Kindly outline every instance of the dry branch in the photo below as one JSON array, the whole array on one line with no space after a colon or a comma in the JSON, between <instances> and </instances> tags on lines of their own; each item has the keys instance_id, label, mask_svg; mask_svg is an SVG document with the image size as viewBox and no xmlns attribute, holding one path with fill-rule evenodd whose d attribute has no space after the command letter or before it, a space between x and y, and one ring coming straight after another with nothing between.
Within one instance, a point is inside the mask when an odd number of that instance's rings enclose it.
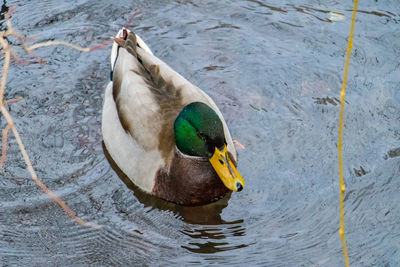
<instances>
[{"instance_id":1,"label":"dry branch","mask_svg":"<svg viewBox=\"0 0 400 267\"><path fill-rule=\"evenodd\" d=\"M4 165L6 159L7 149L7 142L9 130L11 129L11 125L10 124L6 124L8 125L2 130L2 154L0 158L0 171Z\"/></svg>"},{"instance_id":2,"label":"dry branch","mask_svg":"<svg viewBox=\"0 0 400 267\"><path fill-rule=\"evenodd\" d=\"M8 132L12 131L31 177L38 186L64 210L69 217L79 224L96 228L100 228L101 226L88 222L86 222L80 218L70 209L66 203L62 200L44 184L39 179L33 167L27 152L17 129L12 118L7 109L6 105L13 103L19 102L22 98L8 100L4 100L5 87L10 64L10 59L13 58L16 62L20 61L18 56L12 49L7 37L12 36L16 38L24 51L34 58L40 63L46 63L36 56L32 51L38 48L56 45L60 45L67 46L82 52L88 52L105 47L109 42L105 42L92 48L86 48L78 46L62 41L51 41L39 43L30 46L26 46L24 37L13 29L10 20L11 15L15 10L15 6L6 14L5 18L8 30L0 32L0 44L2 48L1 55L4 55L3 69L0 86L0 110L7 122L6 126L2 132L2 154L0 158L0 171L6 161Z\"/></svg>"}]
</instances>

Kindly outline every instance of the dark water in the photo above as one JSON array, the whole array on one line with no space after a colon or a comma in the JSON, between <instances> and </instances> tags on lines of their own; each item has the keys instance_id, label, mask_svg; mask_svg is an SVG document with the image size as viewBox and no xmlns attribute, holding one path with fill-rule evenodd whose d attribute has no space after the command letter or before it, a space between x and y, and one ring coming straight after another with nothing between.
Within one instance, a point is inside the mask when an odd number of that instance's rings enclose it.
<instances>
[{"instance_id":1,"label":"dark water","mask_svg":"<svg viewBox=\"0 0 400 267\"><path fill-rule=\"evenodd\" d=\"M209 206L190 208L175 206L128 188L111 166L103 150L100 124L103 92L109 76L109 47L84 54L65 47L50 47L37 50L36 54L46 60L47 64L12 65L7 84L8 99L23 95L24 101L11 105L11 111L40 178L82 218L103 225L101 230L76 225L60 208L38 189L28 174L15 142L11 137L6 167L0 171L0 260L2 266L107 265L139 266L146 265L180 265L201 264L263 266L344 266L339 235L337 132L341 81L352 7L352 1L265 1L261 0L223 1L8 1L2 5L1 18L10 6L17 6L12 21L15 28L39 41L63 40L83 46L93 46L114 35L139 6L143 10L131 25L158 56L210 95L221 109L234 137L247 148L239 154L239 168L246 180L246 189ZM345 176L347 188L345 200L345 220L350 262L354 266L400 266L400 260L400 23L400 6L398 1L372 1L360 1L356 24L345 111L344 144ZM5 126L4 118L0 117L1 128Z\"/></svg>"}]
</instances>

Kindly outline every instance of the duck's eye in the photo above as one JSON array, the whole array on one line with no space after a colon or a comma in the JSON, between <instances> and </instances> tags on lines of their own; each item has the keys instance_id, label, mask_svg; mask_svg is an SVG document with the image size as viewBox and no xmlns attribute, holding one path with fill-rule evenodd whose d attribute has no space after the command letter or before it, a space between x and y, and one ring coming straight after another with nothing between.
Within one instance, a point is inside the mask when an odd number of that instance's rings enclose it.
<instances>
[{"instance_id":1,"label":"duck's eye","mask_svg":"<svg viewBox=\"0 0 400 267\"><path fill-rule=\"evenodd\" d=\"M197 136L202 139L202 140L207 141L207 136L204 134L198 131L197 132Z\"/></svg>"},{"instance_id":2,"label":"duck's eye","mask_svg":"<svg viewBox=\"0 0 400 267\"><path fill-rule=\"evenodd\" d=\"M224 164L223 160L219 159L219 162L223 165Z\"/></svg>"}]
</instances>

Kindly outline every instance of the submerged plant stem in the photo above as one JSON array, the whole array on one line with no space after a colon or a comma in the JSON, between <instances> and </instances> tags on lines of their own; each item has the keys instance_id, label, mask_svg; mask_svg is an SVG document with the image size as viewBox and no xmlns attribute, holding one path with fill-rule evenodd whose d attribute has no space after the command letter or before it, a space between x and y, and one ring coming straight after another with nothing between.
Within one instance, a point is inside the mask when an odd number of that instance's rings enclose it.
<instances>
[{"instance_id":1,"label":"submerged plant stem","mask_svg":"<svg viewBox=\"0 0 400 267\"><path fill-rule=\"evenodd\" d=\"M348 69L353 43L354 28L356 15L357 10L358 0L354 0L354 5L351 24L347 50L346 55L344 71L342 86L340 97L340 116L339 120L338 141L338 150L339 172L340 194L339 193L340 213L340 228L339 233L342 241L343 253L345 262L345 266L348 267L349 263L347 249L345 232L344 223L344 197L345 187L343 173L343 161L342 142L343 130L344 110L345 96L346 90L346 86L348 74Z\"/></svg>"}]
</instances>

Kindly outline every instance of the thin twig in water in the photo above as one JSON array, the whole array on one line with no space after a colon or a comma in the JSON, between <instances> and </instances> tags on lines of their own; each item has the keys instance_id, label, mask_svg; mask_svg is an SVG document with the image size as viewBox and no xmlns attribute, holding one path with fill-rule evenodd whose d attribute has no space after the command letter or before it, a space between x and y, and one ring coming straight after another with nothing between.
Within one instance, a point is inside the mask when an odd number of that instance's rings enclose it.
<instances>
[{"instance_id":1,"label":"thin twig in water","mask_svg":"<svg viewBox=\"0 0 400 267\"><path fill-rule=\"evenodd\" d=\"M24 98L20 97L16 99L10 99L5 101L5 105L14 104L12 103L17 103L23 100L23 99Z\"/></svg>"},{"instance_id":2,"label":"thin twig in water","mask_svg":"<svg viewBox=\"0 0 400 267\"><path fill-rule=\"evenodd\" d=\"M3 166L6 159L8 134L10 130L12 131L29 172L35 183L64 210L70 218L71 218L78 224L96 228L100 228L101 226L90 222L86 222L80 218L70 209L66 203L62 200L44 184L40 181L33 167L27 152L17 129L12 118L5 105L18 102L23 99L21 98L4 101L4 97L6 82L10 64L11 57L15 58L18 63L19 59L16 53L12 53L11 46L7 38L10 36L17 38L22 48L31 56L36 59L39 63L44 64L45 62L35 55L34 56L33 50L43 47L55 45L64 45L83 52L89 52L104 47L108 43L104 43L91 48L85 48L61 41L50 41L36 44L29 46L25 46L25 38L17 32L13 30L10 20L11 14L15 11L15 7L12 7L5 17L8 30L0 32L0 45L3 49L0 54L4 56L3 71L0 86L0 110L7 122L7 126L2 130L2 154L0 160L0 170Z\"/></svg>"},{"instance_id":3,"label":"thin twig in water","mask_svg":"<svg viewBox=\"0 0 400 267\"><path fill-rule=\"evenodd\" d=\"M85 48L62 41L47 41L49 42L44 42L35 44L31 46L28 46L24 48L27 52L30 52L38 48L44 47L57 45L61 45L70 47L79 51L85 52L89 52L91 51L90 48Z\"/></svg>"},{"instance_id":4,"label":"thin twig in water","mask_svg":"<svg viewBox=\"0 0 400 267\"><path fill-rule=\"evenodd\" d=\"M233 143L237 149L242 150L246 149L245 148L238 140L233 140Z\"/></svg>"},{"instance_id":5,"label":"thin twig in water","mask_svg":"<svg viewBox=\"0 0 400 267\"><path fill-rule=\"evenodd\" d=\"M2 130L2 154L0 158L0 171L4 165L6 159L7 151L7 142L9 130L11 129L11 125L10 124L6 124L8 125Z\"/></svg>"},{"instance_id":6,"label":"thin twig in water","mask_svg":"<svg viewBox=\"0 0 400 267\"><path fill-rule=\"evenodd\" d=\"M128 20L125 26L125 28L130 28L131 25L135 17L139 14L140 14L141 11L140 8L137 8L134 14L132 14L130 18Z\"/></svg>"},{"instance_id":7,"label":"thin twig in water","mask_svg":"<svg viewBox=\"0 0 400 267\"><path fill-rule=\"evenodd\" d=\"M8 138L8 134L12 127L12 125L8 123L4 129L2 131L2 153L0 159L0 171L3 167L6 159L7 153L7 147L8 141L7 143ZM4 102L4 104L5 106L10 104L19 102L24 98L20 97L16 99L11 99Z\"/></svg>"}]
</instances>

